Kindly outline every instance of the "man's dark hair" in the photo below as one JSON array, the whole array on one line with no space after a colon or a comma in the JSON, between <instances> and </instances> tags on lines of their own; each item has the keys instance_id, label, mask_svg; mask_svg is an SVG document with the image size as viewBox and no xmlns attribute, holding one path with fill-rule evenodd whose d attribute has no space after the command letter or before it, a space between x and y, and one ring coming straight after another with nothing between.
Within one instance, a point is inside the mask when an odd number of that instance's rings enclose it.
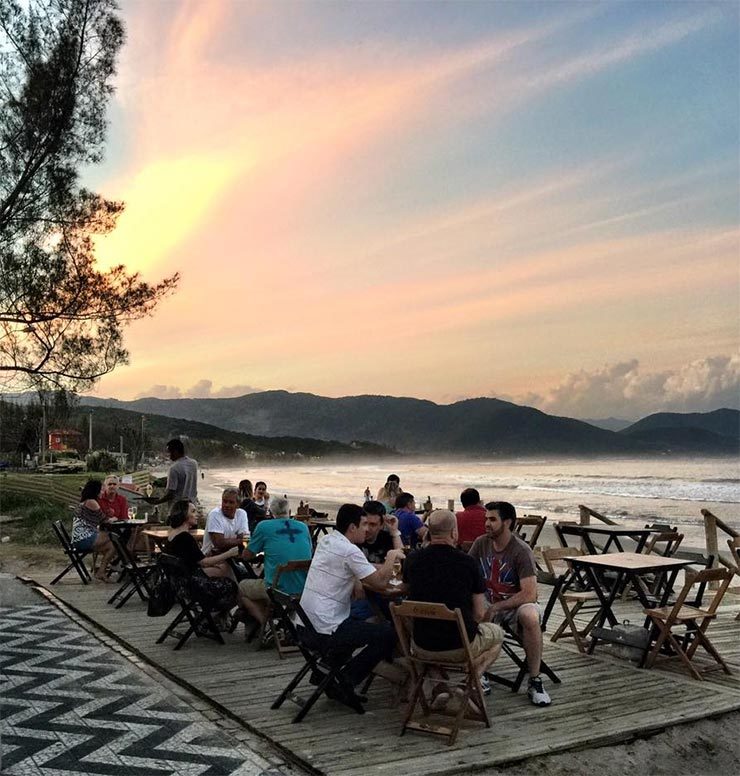
<instances>
[{"instance_id":1,"label":"man's dark hair","mask_svg":"<svg viewBox=\"0 0 740 776\"><path fill-rule=\"evenodd\" d=\"M473 488L465 488L460 495L460 499L463 507L466 508L478 504L480 501L480 495L478 490Z\"/></svg>"},{"instance_id":2,"label":"man's dark hair","mask_svg":"<svg viewBox=\"0 0 740 776\"><path fill-rule=\"evenodd\" d=\"M382 502L375 500L369 500L364 503L363 510L367 515L380 516L381 518L385 516L387 511L385 506Z\"/></svg>"},{"instance_id":3,"label":"man's dark hair","mask_svg":"<svg viewBox=\"0 0 740 776\"><path fill-rule=\"evenodd\" d=\"M80 503L81 503L89 499L97 500L99 498L103 484L101 480L97 479L91 479L86 482L80 494Z\"/></svg>"},{"instance_id":4,"label":"man's dark hair","mask_svg":"<svg viewBox=\"0 0 740 776\"><path fill-rule=\"evenodd\" d=\"M167 450L175 453L180 456L184 456L185 452L183 442L179 439L175 438L167 442L166 447Z\"/></svg>"},{"instance_id":5,"label":"man's dark hair","mask_svg":"<svg viewBox=\"0 0 740 776\"><path fill-rule=\"evenodd\" d=\"M497 511L502 522L507 520L511 523L510 530L514 532L516 521L516 512L515 508L511 503L503 501L486 502L485 508L489 511Z\"/></svg>"},{"instance_id":6,"label":"man's dark hair","mask_svg":"<svg viewBox=\"0 0 740 776\"><path fill-rule=\"evenodd\" d=\"M405 492L397 496L395 503L395 509L405 509L407 505L413 502L415 498L412 494Z\"/></svg>"},{"instance_id":7,"label":"man's dark hair","mask_svg":"<svg viewBox=\"0 0 740 776\"><path fill-rule=\"evenodd\" d=\"M356 504L348 504L341 505L338 511L336 519L336 529L345 536L351 524L359 527L364 511L362 507Z\"/></svg>"}]
</instances>

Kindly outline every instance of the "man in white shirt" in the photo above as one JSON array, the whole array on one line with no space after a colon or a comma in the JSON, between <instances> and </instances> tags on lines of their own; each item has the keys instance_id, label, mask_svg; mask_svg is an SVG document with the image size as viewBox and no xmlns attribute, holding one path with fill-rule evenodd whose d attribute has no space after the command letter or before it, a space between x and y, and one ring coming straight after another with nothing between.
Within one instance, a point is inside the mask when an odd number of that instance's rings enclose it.
<instances>
[{"instance_id":1,"label":"man in white shirt","mask_svg":"<svg viewBox=\"0 0 740 776\"><path fill-rule=\"evenodd\" d=\"M331 640L332 651L349 656L358 648L363 648L350 661L343 673L354 686L359 685L382 659L391 660L396 638L390 623L372 623L349 618L354 586L359 583L376 590L383 590L392 576L394 561L404 557L401 549L388 550L385 562L377 568L368 561L358 546L364 542L367 534L366 517L362 507L354 504L345 504L338 510L336 530L320 539L306 581L300 604L320 637Z\"/></svg>"},{"instance_id":2,"label":"man in white shirt","mask_svg":"<svg viewBox=\"0 0 740 776\"><path fill-rule=\"evenodd\" d=\"M222 494L221 507L213 510L208 514L202 548L203 555L220 554L231 548L240 546L250 536L246 512L238 507L239 501L239 495L236 488L226 488Z\"/></svg>"}]
</instances>

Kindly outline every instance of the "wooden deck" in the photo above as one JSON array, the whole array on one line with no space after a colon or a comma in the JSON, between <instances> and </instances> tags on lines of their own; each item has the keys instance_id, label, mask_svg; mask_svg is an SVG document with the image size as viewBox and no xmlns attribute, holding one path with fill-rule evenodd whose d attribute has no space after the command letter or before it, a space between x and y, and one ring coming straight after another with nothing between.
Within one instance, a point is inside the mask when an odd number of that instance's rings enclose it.
<instances>
[{"instance_id":1,"label":"wooden deck","mask_svg":"<svg viewBox=\"0 0 740 776\"><path fill-rule=\"evenodd\" d=\"M275 745L302 767L330 776L364 776L369 771L375 774L446 774L468 772L544 754L617 742L692 720L740 709L740 621L733 620L740 607L737 596L732 598L708 633L733 670L733 677L713 671L704 682L694 681L676 667L641 670L605 654L581 655L565 641L545 642L545 658L562 678L562 685L547 684L554 700L551 708L532 708L522 690L517 696L499 685L487 699L493 723L491 730L471 725L463 728L456 744L450 748L440 739L409 733L399 738L401 708L391 706L391 689L382 679L375 680L365 716L356 715L337 703L321 698L300 725L290 724L297 708L288 700L280 710L270 711L270 705L302 663L296 657L280 661L274 651L253 652L243 641L241 634L225 634L226 646L193 637L179 653L172 650L173 643L154 644L170 618L147 618L144 605L133 598L119 611L105 604L113 586L83 586L69 576L53 587L48 587L49 576L37 582L86 618L112 634L133 651L193 691L205 697ZM616 613L639 621L639 609L635 603L625 603ZM495 669L503 674L509 660L502 655ZM553 632L560 613L554 612L549 630ZM551 588L542 587L540 600L546 600Z\"/></svg>"}]
</instances>

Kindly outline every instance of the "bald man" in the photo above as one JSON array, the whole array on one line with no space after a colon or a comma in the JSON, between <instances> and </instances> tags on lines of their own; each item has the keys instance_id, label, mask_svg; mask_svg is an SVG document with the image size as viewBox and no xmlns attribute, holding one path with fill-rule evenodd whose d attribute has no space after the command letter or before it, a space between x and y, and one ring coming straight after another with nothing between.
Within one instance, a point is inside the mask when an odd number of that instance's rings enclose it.
<instances>
[{"instance_id":1,"label":"bald man","mask_svg":"<svg viewBox=\"0 0 740 776\"><path fill-rule=\"evenodd\" d=\"M431 541L426 547L410 554L404 565L404 578L410 600L444 604L451 609L460 608L474 657L497 646L489 665L498 657L505 633L500 626L484 620L487 608L485 597L486 586L479 567L475 560L457 548L457 522L454 513L447 510L434 510L427 521ZM444 659L440 653L458 652L462 647L457 624L420 620L414 623L414 642L418 652L439 653L435 656Z\"/></svg>"}]
</instances>

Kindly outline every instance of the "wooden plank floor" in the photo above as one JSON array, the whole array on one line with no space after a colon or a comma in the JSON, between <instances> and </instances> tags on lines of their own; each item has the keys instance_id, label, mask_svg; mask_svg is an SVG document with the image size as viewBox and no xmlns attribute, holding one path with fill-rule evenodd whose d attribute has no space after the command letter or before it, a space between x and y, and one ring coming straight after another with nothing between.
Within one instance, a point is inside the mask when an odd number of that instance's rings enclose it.
<instances>
[{"instance_id":1,"label":"wooden plank floor","mask_svg":"<svg viewBox=\"0 0 740 776\"><path fill-rule=\"evenodd\" d=\"M321 698L301 725L290 724L297 707L288 702L278 711L270 711L270 705L302 663L298 657L280 661L274 651L255 652L245 645L240 634L226 635L225 647L208 640L191 639L181 651L172 651L173 640L160 646L154 643L171 618L147 618L143 603L132 599L122 610L115 610L105 603L114 586L84 586L69 577L48 590L89 619L115 635L130 648L196 692L205 695L293 757L301 765L332 776L364 776L369 770L376 774L446 774L466 772L562 750L611 743L680 723L740 708L740 621L733 620L738 604L725 608L709 633L735 673L730 677L714 672L709 681L697 682L675 669L638 670L629 663L603 655L583 656L565 641L545 644L545 658L562 677L562 685L547 684L553 698L553 706L541 709L530 706L523 691L516 695L497 685L487 700L492 719L492 729L467 723L454 746L449 747L440 739L411 733L399 738L401 708L392 707L390 686L378 678L373 685L365 716L356 715L337 703ZM495 669L505 674L508 661L503 655ZM640 611L633 605L630 614L635 622ZM553 632L560 613L555 611L551 620ZM544 601L550 589L542 588ZM37 580L45 586L50 578Z\"/></svg>"}]
</instances>

